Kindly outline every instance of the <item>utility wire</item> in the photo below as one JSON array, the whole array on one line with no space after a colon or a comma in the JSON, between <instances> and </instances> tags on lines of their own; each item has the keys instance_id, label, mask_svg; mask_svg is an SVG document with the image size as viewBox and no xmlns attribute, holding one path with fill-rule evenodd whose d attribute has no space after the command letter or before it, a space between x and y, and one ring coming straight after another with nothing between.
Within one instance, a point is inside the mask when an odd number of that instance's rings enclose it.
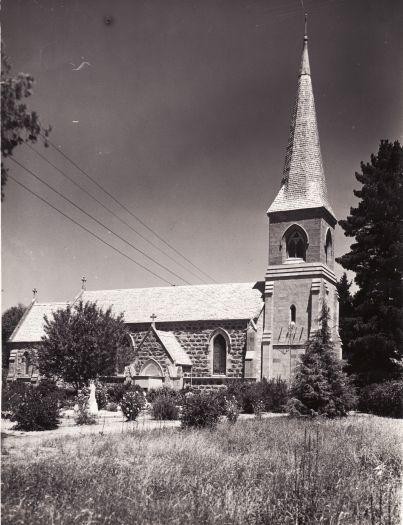
<instances>
[{"instance_id":1,"label":"utility wire","mask_svg":"<svg viewBox=\"0 0 403 525\"><path fill-rule=\"evenodd\" d=\"M74 219L69 216L32 190L9 174L8 173L8 178L9 178L22 187L27 191L35 196L40 200L59 213L73 223L81 228L88 233L126 258L133 262L138 266L145 270L164 282L174 286L174 284L166 279L135 260L117 248L110 244L106 241Z\"/></svg>"},{"instance_id":2,"label":"utility wire","mask_svg":"<svg viewBox=\"0 0 403 525\"><path fill-rule=\"evenodd\" d=\"M140 237L167 257L175 263L198 279L201 279L200 276L184 265L179 261L171 256L171 255L134 228L117 214L103 203L76 181L57 166L53 163L46 157L28 143L24 143L27 147L55 169L83 192L105 209L112 215L138 235Z\"/></svg>"},{"instance_id":3,"label":"utility wire","mask_svg":"<svg viewBox=\"0 0 403 525\"><path fill-rule=\"evenodd\" d=\"M23 165L18 161L12 157L8 158L18 165L30 174L65 200L70 204L89 217L106 230L114 235L122 241L154 263L170 273L187 284L191 284L180 276L168 268L151 257L128 241L112 230L106 226L100 221L76 204L71 200L58 191L28 168Z\"/></svg>"},{"instance_id":4,"label":"utility wire","mask_svg":"<svg viewBox=\"0 0 403 525\"><path fill-rule=\"evenodd\" d=\"M136 215L132 212L101 185L92 177L77 164L66 154L63 151L60 147L58 147L52 142L43 134L41 134L44 138L46 142L51 145L54 149L74 166L100 189L106 194L148 230L152 233L162 242L172 250L178 255L184 259L196 269L213 282L217 282L214 278L202 270L185 256L170 244L151 228L141 219Z\"/></svg>"}]
</instances>

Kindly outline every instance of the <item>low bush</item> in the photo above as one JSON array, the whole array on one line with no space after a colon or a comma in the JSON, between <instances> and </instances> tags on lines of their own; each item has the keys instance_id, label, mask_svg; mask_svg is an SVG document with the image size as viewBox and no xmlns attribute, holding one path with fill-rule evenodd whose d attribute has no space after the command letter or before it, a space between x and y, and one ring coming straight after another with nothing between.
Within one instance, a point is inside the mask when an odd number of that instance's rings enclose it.
<instances>
[{"instance_id":1,"label":"low bush","mask_svg":"<svg viewBox=\"0 0 403 525\"><path fill-rule=\"evenodd\" d=\"M236 422L239 416L240 410L239 406L234 396L233 398L226 399L225 404L225 414L227 418L228 421L233 424Z\"/></svg>"},{"instance_id":2,"label":"low bush","mask_svg":"<svg viewBox=\"0 0 403 525\"><path fill-rule=\"evenodd\" d=\"M215 393L204 393L195 391L197 392L188 393L185 398L180 417L182 428L202 428L206 427L212 429L216 428L219 418L223 413L223 409L219 399Z\"/></svg>"},{"instance_id":3,"label":"low bush","mask_svg":"<svg viewBox=\"0 0 403 525\"><path fill-rule=\"evenodd\" d=\"M46 393L46 390L42 391L37 387L29 385L26 389L18 398L13 406L13 418L17 423L14 429L29 431L40 430L50 430L58 427L60 417L59 412L59 405L56 393Z\"/></svg>"},{"instance_id":4,"label":"low bush","mask_svg":"<svg viewBox=\"0 0 403 525\"><path fill-rule=\"evenodd\" d=\"M108 388L102 383L98 381L95 384L95 396L97 404L99 410L104 409L109 400L108 393Z\"/></svg>"},{"instance_id":5,"label":"low bush","mask_svg":"<svg viewBox=\"0 0 403 525\"><path fill-rule=\"evenodd\" d=\"M151 414L154 419L159 420L177 420L179 416L179 411L174 398L173 398L168 395L160 395L159 397L155 397L152 403Z\"/></svg>"},{"instance_id":6,"label":"low bush","mask_svg":"<svg viewBox=\"0 0 403 525\"><path fill-rule=\"evenodd\" d=\"M403 418L403 380L395 380L377 384L371 384L360 390L358 407L360 411L386 417Z\"/></svg>"},{"instance_id":7,"label":"low bush","mask_svg":"<svg viewBox=\"0 0 403 525\"><path fill-rule=\"evenodd\" d=\"M263 403L265 411L274 412L284 412L289 396L289 390L288 383L280 378L272 379L268 381L264 378L261 382L256 384L256 385L260 391L260 396L259 396Z\"/></svg>"},{"instance_id":8,"label":"low bush","mask_svg":"<svg viewBox=\"0 0 403 525\"><path fill-rule=\"evenodd\" d=\"M118 383L116 384L111 384L106 387L106 393L108 401L113 403L120 404L122 399L125 394L130 391L135 392L135 391L142 392L144 391L138 385L134 385L130 383Z\"/></svg>"},{"instance_id":9,"label":"low bush","mask_svg":"<svg viewBox=\"0 0 403 525\"><path fill-rule=\"evenodd\" d=\"M108 402L105 408L105 410L112 412L117 412L118 410L118 404L113 402Z\"/></svg>"},{"instance_id":10,"label":"low bush","mask_svg":"<svg viewBox=\"0 0 403 525\"><path fill-rule=\"evenodd\" d=\"M28 383L16 381L12 381L3 385L2 392L2 401L1 405L2 417L7 419L14 420L14 413L15 409L18 405L21 396L30 388L30 384Z\"/></svg>"},{"instance_id":11,"label":"low bush","mask_svg":"<svg viewBox=\"0 0 403 525\"><path fill-rule=\"evenodd\" d=\"M146 401L145 397L142 392L136 391L127 391L123 396L120 403L121 409L127 421L135 421L143 408L144 408Z\"/></svg>"},{"instance_id":12,"label":"low bush","mask_svg":"<svg viewBox=\"0 0 403 525\"><path fill-rule=\"evenodd\" d=\"M158 398L163 397L167 397L175 401L175 402L180 401L181 396L180 391L174 389L166 386L165 386L155 389L153 388L148 391L147 396L147 401L151 403L152 403Z\"/></svg>"}]
</instances>

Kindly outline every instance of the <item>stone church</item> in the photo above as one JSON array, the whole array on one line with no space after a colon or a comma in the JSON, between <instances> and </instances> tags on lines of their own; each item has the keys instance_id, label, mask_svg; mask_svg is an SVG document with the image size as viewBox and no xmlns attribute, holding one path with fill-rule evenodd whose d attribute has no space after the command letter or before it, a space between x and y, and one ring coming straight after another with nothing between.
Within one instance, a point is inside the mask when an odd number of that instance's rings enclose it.
<instances>
[{"instance_id":1,"label":"stone church","mask_svg":"<svg viewBox=\"0 0 403 525\"><path fill-rule=\"evenodd\" d=\"M130 334L127 342L133 361L117 377L128 378L146 389L166 384L178 389L185 385L208 386L224 384L241 379L255 380L277 378L290 379L307 340L317 326L322 301L326 301L330 311L330 325L335 346L341 358L341 348L338 330L338 301L334 268L334 229L337 221L329 203L319 141L308 53L308 39L305 34L298 80L298 86L280 190L267 212L269 220L269 249L268 266L264 280L257 282L94 291L83 289L70 304L78 300L97 302L103 308L111 307L115 313L123 312ZM35 297L10 338L11 353L8 380L38 381L38 372L28 358L43 336L43 316L63 307L68 303L38 303Z\"/></svg>"}]
</instances>

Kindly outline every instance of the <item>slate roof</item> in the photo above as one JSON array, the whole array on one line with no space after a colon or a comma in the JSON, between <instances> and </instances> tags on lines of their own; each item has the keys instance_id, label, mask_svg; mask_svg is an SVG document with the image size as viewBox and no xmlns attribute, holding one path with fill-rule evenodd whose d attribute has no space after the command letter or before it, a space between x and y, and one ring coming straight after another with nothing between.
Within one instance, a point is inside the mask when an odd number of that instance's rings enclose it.
<instances>
[{"instance_id":1,"label":"slate roof","mask_svg":"<svg viewBox=\"0 0 403 525\"><path fill-rule=\"evenodd\" d=\"M191 366L192 362L172 332L158 330L154 328L155 333L170 356L173 361L175 365L186 365Z\"/></svg>"},{"instance_id":2,"label":"slate roof","mask_svg":"<svg viewBox=\"0 0 403 525\"><path fill-rule=\"evenodd\" d=\"M227 284L219 284L180 286L91 291L84 291L80 298L85 301L96 301L98 305L105 309L111 306L114 313L124 312L125 323L151 323L150 316L154 313L157 317L155 322L214 320L249 319L258 315L263 303L261 291L255 287L255 283L231 283Z\"/></svg>"},{"instance_id":3,"label":"slate roof","mask_svg":"<svg viewBox=\"0 0 403 525\"><path fill-rule=\"evenodd\" d=\"M225 284L198 285L91 291L84 291L77 297L85 301L95 302L104 309L111 307L115 315L123 311L125 323L151 323L150 316L154 313L157 317L155 322L185 321L222 320L251 319L257 317L263 305L260 283L231 283ZM34 302L24 316L9 340L11 342L38 342L44 334L43 327L43 315L51 316L52 312L71 304L66 302L54 303L38 303ZM167 343L179 357L180 352L175 344L167 340Z\"/></svg>"},{"instance_id":4,"label":"slate roof","mask_svg":"<svg viewBox=\"0 0 403 525\"><path fill-rule=\"evenodd\" d=\"M308 51L308 37L305 35L299 76L297 95L292 117L290 133L287 148L281 188L268 210L268 213L300 209L323 207L329 211L331 215L335 217L328 198L327 190L322 160L316 117L315 105L312 87Z\"/></svg>"},{"instance_id":5,"label":"slate roof","mask_svg":"<svg viewBox=\"0 0 403 525\"><path fill-rule=\"evenodd\" d=\"M68 304L67 302L53 303L39 303L33 302L14 331L9 340L11 342L35 342L40 341L44 331L43 329L44 323L43 319L45 314L50 318L52 318L52 313L57 310L66 308Z\"/></svg>"}]
</instances>

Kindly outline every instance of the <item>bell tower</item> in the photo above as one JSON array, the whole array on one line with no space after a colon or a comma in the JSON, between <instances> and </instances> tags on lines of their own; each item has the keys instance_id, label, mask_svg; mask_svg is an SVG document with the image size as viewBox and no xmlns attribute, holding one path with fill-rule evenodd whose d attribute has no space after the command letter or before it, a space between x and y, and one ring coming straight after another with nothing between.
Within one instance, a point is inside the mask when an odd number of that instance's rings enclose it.
<instances>
[{"instance_id":1,"label":"bell tower","mask_svg":"<svg viewBox=\"0 0 403 525\"><path fill-rule=\"evenodd\" d=\"M291 378L299 355L303 353L305 342L317 327L322 301L325 301L330 310L330 325L335 346L341 356L341 349L338 331L338 300L334 270L334 231L337 221L329 202L320 147L308 52L308 38L305 23L305 31L296 100L293 112L280 190L267 212L269 220L269 262L265 278L265 312L262 348L262 377L271 378L281 377L287 380Z\"/></svg>"}]
</instances>

